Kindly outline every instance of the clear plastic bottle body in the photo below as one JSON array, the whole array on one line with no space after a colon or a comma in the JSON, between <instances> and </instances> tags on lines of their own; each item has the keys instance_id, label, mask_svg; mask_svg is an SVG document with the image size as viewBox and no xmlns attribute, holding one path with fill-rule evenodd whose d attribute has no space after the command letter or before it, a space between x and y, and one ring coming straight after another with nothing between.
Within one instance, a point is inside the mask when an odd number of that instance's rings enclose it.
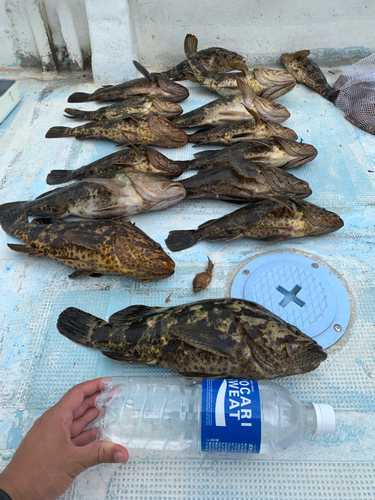
<instances>
[{"instance_id":1,"label":"clear plastic bottle body","mask_svg":"<svg viewBox=\"0 0 375 500\"><path fill-rule=\"evenodd\" d=\"M114 377L111 383L98 399L96 405L102 412L94 424L99 438L123 445L129 449L184 451L182 450L201 451L201 431L202 383L201 379L134 377ZM314 418L293 394L277 384L265 381L258 381L261 409L261 454L273 453L287 448L300 438L305 429L314 430Z\"/></svg>"}]
</instances>

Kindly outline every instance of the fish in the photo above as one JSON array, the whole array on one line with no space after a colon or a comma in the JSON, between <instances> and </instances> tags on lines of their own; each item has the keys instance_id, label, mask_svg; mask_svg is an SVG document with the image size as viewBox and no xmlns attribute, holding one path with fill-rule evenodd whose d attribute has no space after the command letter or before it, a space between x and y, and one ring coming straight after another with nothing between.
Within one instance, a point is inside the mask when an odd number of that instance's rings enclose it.
<instances>
[{"instance_id":1,"label":"fish","mask_svg":"<svg viewBox=\"0 0 375 500\"><path fill-rule=\"evenodd\" d=\"M210 283L212 279L214 265L208 256L208 265L205 271L197 274L194 279L193 282L193 291L196 293L201 292L199 291L205 290Z\"/></svg>"},{"instance_id":2,"label":"fish","mask_svg":"<svg viewBox=\"0 0 375 500\"><path fill-rule=\"evenodd\" d=\"M260 379L270 379L306 373L317 368L327 357L321 346L294 326L287 323L263 307L253 302L231 298L203 300L172 307L153 307L141 305L133 305L115 313L106 321L74 307L70 307L61 312L57 321L57 329L62 335L75 342L92 348L101 349L103 354L110 359L120 362L153 367L160 366L170 369L185 377L192 377Z\"/></svg>"},{"instance_id":3,"label":"fish","mask_svg":"<svg viewBox=\"0 0 375 500\"><path fill-rule=\"evenodd\" d=\"M246 206L220 218L208 221L200 225L197 230L174 230L169 232L169 236L165 241L168 249L174 252L184 250L193 246L200 241L204 240L211 241L230 241L245 237L258 239L267 242L279 242L291 238L307 236L317 236L326 234L339 230L344 224L343 220L336 214L316 205L301 200L282 198L278 200L264 200Z\"/></svg>"},{"instance_id":4,"label":"fish","mask_svg":"<svg viewBox=\"0 0 375 500\"><path fill-rule=\"evenodd\" d=\"M71 280L87 277L98 277L109 274L147 281L169 278L174 272L175 263L164 251L160 244L151 239L148 235L134 225L118 220L76 221L47 222L36 218L29 224L26 211L13 212L6 213L2 220L2 227L9 234L21 240L26 244L8 244L9 248L16 252L23 253L31 257L48 257L76 270L68 276Z\"/></svg>"},{"instance_id":5,"label":"fish","mask_svg":"<svg viewBox=\"0 0 375 500\"><path fill-rule=\"evenodd\" d=\"M310 54L310 50L301 50L294 53L285 53L281 55L281 61L286 68L295 78L297 82L306 84L309 87L317 92L330 102L334 102L338 95L339 91L336 90L329 85L324 75L319 67L315 62L308 58Z\"/></svg>"},{"instance_id":6,"label":"fish","mask_svg":"<svg viewBox=\"0 0 375 500\"><path fill-rule=\"evenodd\" d=\"M123 118L129 116L129 115L144 116L152 112L169 119L179 116L183 111L182 107L176 103L156 98L145 96L137 96L109 106L105 106L93 111L81 110L73 108L66 108L64 116L72 119L91 120L97 121L110 119Z\"/></svg>"},{"instance_id":7,"label":"fish","mask_svg":"<svg viewBox=\"0 0 375 500\"><path fill-rule=\"evenodd\" d=\"M211 127L227 123L235 122L239 120L248 119L255 121L249 111L249 109L259 113L264 120L282 123L290 117L290 113L284 106L255 95L254 90L241 78L235 77L242 94L217 99L206 104L190 112L184 114L174 119L173 123L184 128L197 127Z\"/></svg>"},{"instance_id":8,"label":"fish","mask_svg":"<svg viewBox=\"0 0 375 500\"><path fill-rule=\"evenodd\" d=\"M187 193L186 199L197 198L213 198L227 201L240 202L247 202L284 197L292 197L305 198L311 195L312 192L307 182L298 178L291 174L275 167L264 167L260 165L256 165L243 159L231 158L229 164L202 171L195 175L184 179L180 181Z\"/></svg>"},{"instance_id":9,"label":"fish","mask_svg":"<svg viewBox=\"0 0 375 500\"><path fill-rule=\"evenodd\" d=\"M294 88L296 81L294 77L284 71L262 69L251 72L244 61L233 61L228 64L234 69L240 70L240 73L234 73L218 74L210 71L200 64L196 57L198 40L194 35L189 34L185 36L184 49L186 57L194 76L191 80L225 97L227 96L242 93L237 84L236 76L243 78L253 89L256 95L269 99L274 99L283 95L290 91Z\"/></svg>"},{"instance_id":10,"label":"fish","mask_svg":"<svg viewBox=\"0 0 375 500\"><path fill-rule=\"evenodd\" d=\"M96 138L97 139L107 139L116 142L120 145L143 145L150 144L170 148L177 148L186 145L188 141L188 137L186 133L167 119L154 113L151 113L144 117L131 117L108 120L94 121L73 128L60 126L53 127L48 130L45 136L47 138L74 137L78 139Z\"/></svg>"},{"instance_id":11,"label":"fish","mask_svg":"<svg viewBox=\"0 0 375 500\"><path fill-rule=\"evenodd\" d=\"M188 135L188 141L197 144L221 144L230 145L237 142L255 139L266 139L275 136L284 137L290 139L297 139L297 134L291 129L277 123L264 120L256 113L249 109L249 111L254 119L240 120L232 123L220 125L207 130L199 130L192 134Z\"/></svg>"},{"instance_id":12,"label":"fish","mask_svg":"<svg viewBox=\"0 0 375 500\"><path fill-rule=\"evenodd\" d=\"M177 161L178 165L185 171L195 169L199 170L213 168L227 164L230 157L237 157L245 159L267 167L277 167L286 169L299 167L311 161L317 156L318 152L315 147L309 144L297 142L289 139L278 137L272 137L268 139L264 139L238 142L219 150L207 150L199 152L194 155L195 159Z\"/></svg>"},{"instance_id":13,"label":"fish","mask_svg":"<svg viewBox=\"0 0 375 500\"><path fill-rule=\"evenodd\" d=\"M201 64L208 70L217 73L224 73L233 69L228 63L243 61L244 57L237 53L220 47L212 47L201 50L197 53L197 61ZM174 80L185 80L194 78L194 74L191 70L190 66L187 60L184 60L172 69L161 73L160 74L167 78Z\"/></svg>"},{"instance_id":14,"label":"fish","mask_svg":"<svg viewBox=\"0 0 375 500\"><path fill-rule=\"evenodd\" d=\"M96 219L116 217L126 219L131 215L142 212L167 208L185 198L186 190L180 183L168 180L161 176L129 169L123 171L111 172L87 178L65 187L56 188L43 194L31 201L22 201L7 203L0 206L0 224L2 215L10 210L24 210L30 216L41 218L48 218L61 219L71 215L86 218L92 218Z\"/></svg>"},{"instance_id":15,"label":"fish","mask_svg":"<svg viewBox=\"0 0 375 500\"><path fill-rule=\"evenodd\" d=\"M131 147L126 148L99 159L89 164L73 170L52 170L48 175L46 181L48 185L56 185L68 182L74 180L81 180L88 177L94 177L98 174L127 169L133 169L149 173L157 173L168 178L174 178L179 177L182 173L182 169L175 161L171 160L158 151L150 147L146 146L139 148L135 146L131 145Z\"/></svg>"},{"instance_id":16,"label":"fish","mask_svg":"<svg viewBox=\"0 0 375 500\"><path fill-rule=\"evenodd\" d=\"M172 102L179 102L185 99L189 96L189 92L187 88L161 75L151 75L138 61L132 61L137 69L143 76L143 78L134 79L117 85L103 87L90 94L89 93L77 92L69 96L68 102L72 103L77 102L100 101L121 101L125 99L140 96L144 96L160 98Z\"/></svg>"}]
</instances>

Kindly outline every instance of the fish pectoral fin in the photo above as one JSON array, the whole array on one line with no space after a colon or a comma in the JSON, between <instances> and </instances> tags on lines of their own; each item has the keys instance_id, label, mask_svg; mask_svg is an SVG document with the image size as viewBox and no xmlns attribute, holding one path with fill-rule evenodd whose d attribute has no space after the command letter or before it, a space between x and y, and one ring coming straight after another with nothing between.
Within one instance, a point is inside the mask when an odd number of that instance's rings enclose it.
<instances>
[{"instance_id":1,"label":"fish pectoral fin","mask_svg":"<svg viewBox=\"0 0 375 500\"><path fill-rule=\"evenodd\" d=\"M112 179L96 178L92 177L90 178L82 179L81 182L85 182L97 184L107 188L114 193L123 196L130 196L126 189L129 184L125 181L117 179Z\"/></svg>"},{"instance_id":2,"label":"fish pectoral fin","mask_svg":"<svg viewBox=\"0 0 375 500\"><path fill-rule=\"evenodd\" d=\"M259 167L257 167L250 162L233 154L230 154L228 160L231 167L232 171L242 177L249 178L254 178L254 173L259 171Z\"/></svg>"},{"instance_id":3,"label":"fish pectoral fin","mask_svg":"<svg viewBox=\"0 0 375 500\"><path fill-rule=\"evenodd\" d=\"M39 225L56 224L61 224L66 222L63 219L50 217L46 218L36 218L31 221L31 224Z\"/></svg>"},{"instance_id":4,"label":"fish pectoral fin","mask_svg":"<svg viewBox=\"0 0 375 500\"><path fill-rule=\"evenodd\" d=\"M143 360L140 358L127 354L114 351L103 351L102 349L102 354L111 359L118 362L128 363L141 364L147 365L150 362L147 360Z\"/></svg>"},{"instance_id":5,"label":"fish pectoral fin","mask_svg":"<svg viewBox=\"0 0 375 500\"><path fill-rule=\"evenodd\" d=\"M16 252L21 253L27 254L30 257L44 257L47 255L43 252L41 252L28 245L16 244L9 243L8 246L10 249Z\"/></svg>"},{"instance_id":6,"label":"fish pectoral fin","mask_svg":"<svg viewBox=\"0 0 375 500\"><path fill-rule=\"evenodd\" d=\"M142 317L147 316L156 312L158 312L165 308L159 307L151 307L143 305L132 305L121 310L111 315L108 320L108 323L122 323L132 321Z\"/></svg>"},{"instance_id":7,"label":"fish pectoral fin","mask_svg":"<svg viewBox=\"0 0 375 500\"><path fill-rule=\"evenodd\" d=\"M196 158L200 158L204 157L209 156L217 152L216 150L205 150L207 151L202 151L194 154L195 159Z\"/></svg>"},{"instance_id":8,"label":"fish pectoral fin","mask_svg":"<svg viewBox=\"0 0 375 500\"><path fill-rule=\"evenodd\" d=\"M209 326L204 326L193 323L173 326L170 330L171 333L180 340L194 347L214 354L222 357L233 358L233 356L227 342L221 338L226 337L230 338L226 333Z\"/></svg>"},{"instance_id":9,"label":"fish pectoral fin","mask_svg":"<svg viewBox=\"0 0 375 500\"><path fill-rule=\"evenodd\" d=\"M287 227L277 227L277 229L283 229L288 231L284 234L280 235L274 235L263 238L260 239L264 242L270 243L274 243L281 242L289 238L291 231L291 229Z\"/></svg>"},{"instance_id":10,"label":"fish pectoral fin","mask_svg":"<svg viewBox=\"0 0 375 500\"><path fill-rule=\"evenodd\" d=\"M91 275L92 273L93 275L93 270L91 269L86 269L84 270L77 270L68 276L71 279L77 279L86 277Z\"/></svg>"},{"instance_id":11,"label":"fish pectoral fin","mask_svg":"<svg viewBox=\"0 0 375 500\"><path fill-rule=\"evenodd\" d=\"M67 243L73 244L79 246L86 248L86 249L96 251L106 240L105 236L98 234L93 233L95 232L85 231L76 232L70 231L66 231L65 236Z\"/></svg>"},{"instance_id":12,"label":"fish pectoral fin","mask_svg":"<svg viewBox=\"0 0 375 500\"><path fill-rule=\"evenodd\" d=\"M153 77L146 68L137 61L133 60L133 63L136 68L145 78L151 82L155 81Z\"/></svg>"},{"instance_id":13,"label":"fish pectoral fin","mask_svg":"<svg viewBox=\"0 0 375 500\"><path fill-rule=\"evenodd\" d=\"M237 116L243 116L243 112L239 111L232 110L230 111L225 111L219 112L219 115L224 116L236 117ZM223 121L225 120L219 119L219 121Z\"/></svg>"},{"instance_id":14,"label":"fish pectoral fin","mask_svg":"<svg viewBox=\"0 0 375 500\"><path fill-rule=\"evenodd\" d=\"M229 61L231 62L227 62L227 65L234 69L235 69L242 72L245 75L249 75L250 73L250 71L247 65L244 61Z\"/></svg>"}]
</instances>

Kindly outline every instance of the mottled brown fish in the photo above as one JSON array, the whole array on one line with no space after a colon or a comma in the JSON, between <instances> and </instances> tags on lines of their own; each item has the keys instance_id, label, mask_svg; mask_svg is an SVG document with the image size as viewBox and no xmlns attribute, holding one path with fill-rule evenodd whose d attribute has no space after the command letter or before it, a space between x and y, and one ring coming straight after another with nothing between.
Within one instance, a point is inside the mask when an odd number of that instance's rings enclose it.
<instances>
[{"instance_id":1,"label":"mottled brown fish","mask_svg":"<svg viewBox=\"0 0 375 500\"><path fill-rule=\"evenodd\" d=\"M217 126L207 130L200 130L188 136L188 141L197 144L221 144L230 145L242 141L246 141L254 139L266 139L276 135L290 139L297 139L297 135L293 130L274 122L266 121L250 109L253 119L243 120L227 124Z\"/></svg>"},{"instance_id":2,"label":"mottled brown fish","mask_svg":"<svg viewBox=\"0 0 375 500\"><path fill-rule=\"evenodd\" d=\"M128 81L118 85L102 87L91 94L82 92L74 93L68 98L68 102L106 101L121 101L125 99L137 96L146 96L159 98L173 102L179 102L185 99L189 96L189 92L187 88L180 84L176 83L162 75L151 75L138 61L133 61L134 64L144 77Z\"/></svg>"},{"instance_id":3,"label":"mottled brown fish","mask_svg":"<svg viewBox=\"0 0 375 500\"><path fill-rule=\"evenodd\" d=\"M205 271L197 274L194 279L193 282L193 291L196 293L201 292L199 291L205 290L210 283L212 279L214 265L208 256L208 265Z\"/></svg>"},{"instance_id":4,"label":"mottled brown fish","mask_svg":"<svg viewBox=\"0 0 375 500\"><path fill-rule=\"evenodd\" d=\"M185 198L186 192L183 186L179 183L168 180L161 176L129 169L124 171L112 172L87 178L65 187L61 187L45 193L32 201L7 203L0 206L0 224L2 215L10 210L21 209L31 216L42 218L63 218L71 215L89 218L103 218L120 217L125 219L136 213L167 208Z\"/></svg>"},{"instance_id":5,"label":"mottled brown fish","mask_svg":"<svg viewBox=\"0 0 375 500\"><path fill-rule=\"evenodd\" d=\"M200 64L196 57L198 40L194 35L188 34L185 39L184 46L185 53L187 60L194 75L193 81L220 94L224 97L240 93L237 83L236 76L244 79L253 89L256 95L261 95L265 98L270 99L274 99L281 96L292 90L296 83L295 78L291 75L283 71L279 71L262 69L251 72L244 61L238 61L229 63L233 69L238 69L242 73L234 73L218 74L210 71Z\"/></svg>"},{"instance_id":6,"label":"mottled brown fish","mask_svg":"<svg viewBox=\"0 0 375 500\"><path fill-rule=\"evenodd\" d=\"M132 224L117 220L107 221L77 221L46 223L41 223L37 219L29 224L25 212L20 211L17 216L14 212L6 214L2 221L3 229L9 234L22 240L25 244L8 244L9 248L17 252L24 253L31 257L48 257L76 270L69 277L74 279L88 276L97 277L107 274L116 275L147 281L167 278L173 274L175 265L172 259L165 253L160 245Z\"/></svg>"},{"instance_id":7,"label":"mottled brown fish","mask_svg":"<svg viewBox=\"0 0 375 500\"><path fill-rule=\"evenodd\" d=\"M229 164L206 170L195 175L180 181L186 190L187 194L185 199L194 198L213 198L227 201L242 202L247 202L284 197L292 197L305 198L311 195L312 192L307 182L298 178L291 174L275 167L264 167L260 165L256 165L248 161L231 158Z\"/></svg>"},{"instance_id":8,"label":"mottled brown fish","mask_svg":"<svg viewBox=\"0 0 375 500\"><path fill-rule=\"evenodd\" d=\"M299 167L313 160L318 154L317 150L311 145L306 143L302 143L279 137L272 137L268 139L239 142L219 150L207 150L195 154L195 159L182 161L177 162L184 171L192 169L207 169L216 167L227 164L231 157L236 157L251 161L264 166L285 168L286 169Z\"/></svg>"},{"instance_id":9,"label":"mottled brown fish","mask_svg":"<svg viewBox=\"0 0 375 500\"><path fill-rule=\"evenodd\" d=\"M211 127L240 120L246 119L255 121L249 111L250 109L260 114L265 121L273 121L277 123L281 123L290 117L290 113L284 106L255 95L254 90L242 79L236 77L241 94L218 99L210 102L190 112L184 114L173 120L173 123L185 128L207 126Z\"/></svg>"},{"instance_id":10,"label":"mottled brown fish","mask_svg":"<svg viewBox=\"0 0 375 500\"><path fill-rule=\"evenodd\" d=\"M201 64L208 70L217 73L224 73L233 69L228 63L239 62L244 60L243 56L240 55L235 52L219 47L212 47L201 50L197 53L197 61ZM172 69L161 73L164 76L173 80L190 80L194 78L194 74L191 70L190 66L187 60L184 60Z\"/></svg>"},{"instance_id":11,"label":"mottled brown fish","mask_svg":"<svg viewBox=\"0 0 375 500\"><path fill-rule=\"evenodd\" d=\"M323 96L323 97L331 102L334 102L339 92L330 86L321 70L317 64L307 57L310 55L310 50L303 50L293 53L284 53L281 57L281 61L289 72L291 74L296 78L297 82L305 84Z\"/></svg>"},{"instance_id":12,"label":"mottled brown fish","mask_svg":"<svg viewBox=\"0 0 375 500\"><path fill-rule=\"evenodd\" d=\"M89 164L73 170L52 170L48 175L46 181L48 185L55 185L65 183L74 180L81 180L88 177L94 177L99 174L120 170L129 169L133 169L149 173L156 173L168 178L175 178L181 175L182 169L175 161L171 160L158 151L150 147L144 146L140 148L133 146L121 150L106 156Z\"/></svg>"},{"instance_id":13,"label":"mottled brown fish","mask_svg":"<svg viewBox=\"0 0 375 500\"><path fill-rule=\"evenodd\" d=\"M259 239L265 242L278 242L291 238L295 238L310 235L323 235L340 229L344 224L341 218L334 213L305 201L285 198L279 201L269 200L262 201L246 206L218 219L208 221L200 225L197 230L189 230L171 231L166 241L167 247L174 252L183 250L192 247L201 240L214 241L229 241L240 238L246 237Z\"/></svg>"},{"instance_id":14,"label":"mottled brown fish","mask_svg":"<svg viewBox=\"0 0 375 500\"><path fill-rule=\"evenodd\" d=\"M266 309L256 303L238 299L223 298L205 300L173 307L162 308L139 305L131 306L112 315L107 322L76 308L70 307L62 312L58 318L57 329L61 334L77 343L102 350L104 355L116 361L147 366L162 366L172 370L183 376L190 377L269 379L296 374L306 373L317 368L327 357L321 346L294 326L287 323Z\"/></svg>"},{"instance_id":15,"label":"mottled brown fish","mask_svg":"<svg viewBox=\"0 0 375 500\"><path fill-rule=\"evenodd\" d=\"M47 138L74 137L78 139L86 139L91 138L112 140L122 145L143 145L147 144L171 148L177 148L186 145L188 141L188 137L186 133L167 119L160 116L154 113L151 113L144 117L130 117L118 119L97 121L92 122L72 128L60 126L53 127L48 130L45 136Z\"/></svg>"},{"instance_id":16,"label":"mottled brown fish","mask_svg":"<svg viewBox=\"0 0 375 500\"><path fill-rule=\"evenodd\" d=\"M137 96L139 97L130 98L116 104L102 107L96 110L91 111L68 108L65 109L66 117L75 119L86 120L92 120L96 121L129 117L129 115L144 116L152 112L169 119L179 116L183 111L182 107L177 103L166 101L161 99L144 96Z\"/></svg>"}]
</instances>

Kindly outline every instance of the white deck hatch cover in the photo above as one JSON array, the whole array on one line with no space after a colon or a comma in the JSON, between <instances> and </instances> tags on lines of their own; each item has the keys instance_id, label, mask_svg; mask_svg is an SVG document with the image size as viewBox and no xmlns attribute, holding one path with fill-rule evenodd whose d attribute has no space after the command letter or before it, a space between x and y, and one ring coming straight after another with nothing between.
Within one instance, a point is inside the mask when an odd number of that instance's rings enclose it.
<instances>
[{"instance_id":1,"label":"white deck hatch cover","mask_svg":"<svg viewBox=\"0 0 375 500\"><path fill-rule=\"evenodd\" d=\"M320 263L302 255L291 253L275 253L264 255L254 259L241 268L234 279L231 289L231 297L244 299L258 303L274 313L287 322L296 326L304 333L310 336L325 349L329 347L339 340L344 333L349 323L350 315L350 301L345 288L337 276L329 269Z\"/></svg>"}]
</instances>

